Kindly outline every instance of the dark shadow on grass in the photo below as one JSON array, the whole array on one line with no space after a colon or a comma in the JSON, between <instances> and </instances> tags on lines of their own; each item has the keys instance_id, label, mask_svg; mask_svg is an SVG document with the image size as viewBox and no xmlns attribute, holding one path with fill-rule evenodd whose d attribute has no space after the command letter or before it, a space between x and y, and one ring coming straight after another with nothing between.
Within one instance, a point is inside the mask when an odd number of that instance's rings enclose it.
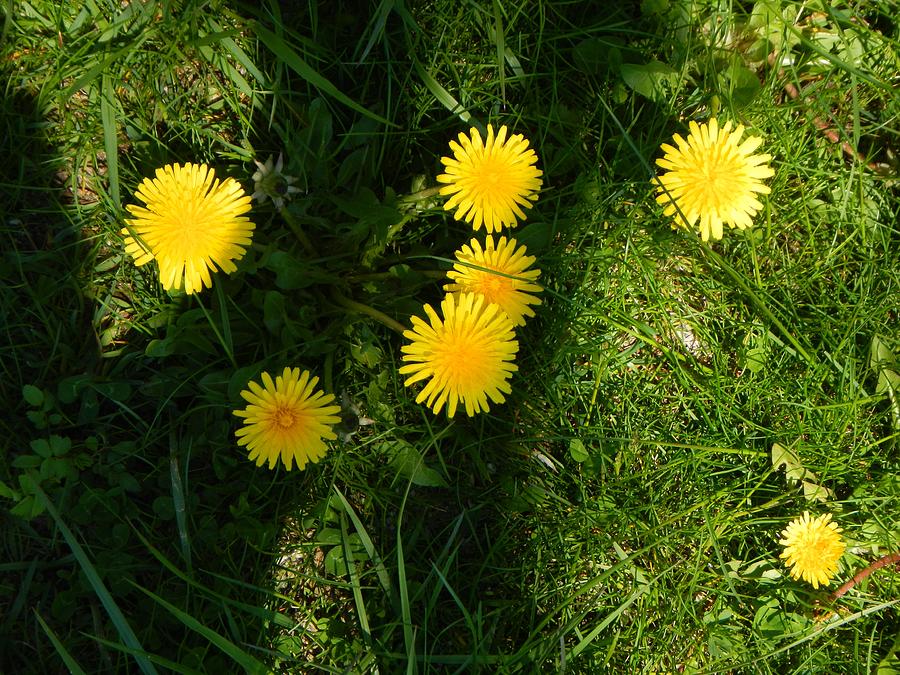
<instances>
[{"instance_id":1,"label":"dark shadow on grass","mask_svg":"<svg viewBox=\"0 0 900 675\"><path fill-rule=\"evenodd\" d=\"M46 134L47 122L39 112L20 53L5 49L0 77L5 93L0 101L0 150L5 160L0 166L0 375L0 479L4 487L0 507L0 541L3 563L0 567L0 669L4 672L53 672L60 667L34 617L37 610L51 621L57 612L60 592L69 585L61 580L74 571L46 518L24 519L35 505L33 497L20 481L37 456L29 444L54 434L67 434L73 425L56 404L57 385L62 378L96 364L100 354L91 324L91 309L81 290L79 276L84 249L77 221L65 212L62 181L66 166L50 147ZM60 475L58 480L49 477L45 485L55 487L55 497L72 487L73 481ZM83 620L81 629L90 630L91 622Z\"/></svg>"}]
</instances>

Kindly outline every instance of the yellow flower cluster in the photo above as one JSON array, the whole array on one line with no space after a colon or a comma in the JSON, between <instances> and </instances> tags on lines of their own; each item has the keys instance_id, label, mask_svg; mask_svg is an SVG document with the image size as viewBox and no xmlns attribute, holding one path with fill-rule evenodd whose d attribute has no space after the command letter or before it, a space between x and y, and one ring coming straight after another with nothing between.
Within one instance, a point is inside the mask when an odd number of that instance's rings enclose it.
<instances>
[{"instance_id":1,"label":"yellow flower cluster","mask_svg":"<svg viewBox=\"0 0 900 675\"><path fill-rule=\"evenodd\" d=\"M439 312L427 304L422 308L426 318L412 317L412 328L404 331L401 372L407 386L423 384L417 398L437 414L445 407L450 418L462 407L470 417L506 400L518 350L515 328L522 327L540 303L539 269L533 268L535 260L514 238L494 235L504 227L515 227L537 199L543 181L536 154L523 135L489 125L485 139L475 127L450 142L451 155L440 158L445 172L437 176L440 194L448 197L444 206L454 217L486 232L484 240L474 237L456 252ZM211 285L211 271L233 272L249 246L254 226L246 216L252 200L233 178L218 179L206 164L175 164L156 170L155 177L143 179L134 196L144 205L130 205L124 230L125 249L138 266L156 260L163 288L194 294ZM744 128L727 123L720 129L715 119L703 126L691 121L687 140L675 133L675 146L663 144L664 157L656 161L666 172L655 179L657 200L682 228L698 226L703 240L722 237L723 225L745 229L762 205L754 196L770 191L761 181L771 176L770 156L752 154L762 141L757 136L740 141ZM274 467L279 459L288 468L302 468L324 456L327 441L336 438L332 426L340 420L333 395L315 390L318 379L297 368L287 368L274 379L262 372L262 384L251 381L242 395L250 405L234 413L245 421L237 435L239 444L248 448L251 460ZM292 191L293 178L281 176L282 158L257 165L255 198L261 201L269 195L279 209ZM791 557L798 569L805 569L801 558Z\"/></svg>"},{"instance_id":2,"label":"yellow flower cluster","mask_svg":"<svg viewBox=\"0 0 900 675\"><path fill-rule=\"evenodd\" d=\"M427 381L418 398L438 413L445 404L451 418L460 406L470 415L489 409L490 403L501 403L510 391L509 376L518 368L513 362L519 346L513 330L533 314L541 287L535 283L541 271L530 267L535 261L515 239L500 236L496 241L490 233L526 217L522 208L530 208L541 185L541 171L534 166L538 158L522 135L509 136L505 125L496 133L489 125L486 142L475 129L450 145L455 157L441 159L447 172L437 177L443 194L452 195L445 205L477 230L483 225L489 234L483 242L475 238L458 250L439 315L428 304L423 308L429 322L413 317L413 329L403 333L412 342L404 346L402 374L409 376L405 384ZM212 285L212 271L233 272L250 243L254 225L244 214L250 210L251 199L233 178L217 179L214 170L204 164L167 165L142 181L134 195L143 205L129 205L124 234L126 251L138 266L156 261L164 289L195 294ZM287 367L273 378L267 371L240 393L249 405L233 413L244 421L236 433L238 444L247 448L250 461L273 468L280 463L290 470L318 462L327 452L327 442L337 438L334 428L341 418L333 395L317 389L318 378L298 368ZM278 209L290 194L294 179L281 175L282 157L276 163L257 164L254 198L261 201L270 196Z\"/></svg>"},{"instance_id":3,"label":"yellow flower cluster","mask_svg":"<svg viewBox=\"0 0 900 675\"><path fill-rule=\"evenodd\" d=\"M437 414L446 406L448 417L453 417L460 406L469 416L488 411L490 403L500 404L511 391L509 379L518 368L513 362L519 348L514 329L525 324L525 317L535 316L532 306L540 304L539 269L530 269L535 260L515 239L502 236L496 242L492 235L504 226L511 227L526 216L522 208L531 208L542 183L535 152L521 134L509 135L505 125L496 134L489 124L485 141L476 127L449 144L454 156L440 158L447 172L437 176L441 194L450 196L443 208L454 211L455 219L471 223L476 232L483 224L487 234L483 243L475 237L455 253L456 261L448 277L440 314L427 304L423 308L427 321L414 315L411 329L403 332L409 343L403 346L401 374L409 376L404 383L408 386L425 382L415 401L423 402Z\"/></svg>"},{"instance_id":4,"label":"yellow flower cluster","mask_svg":"<svg viewBox=\"0 0 900 675\"><path fill-rule=\"evenodd\" d=\"M157 170L154 178L145 178L134 195L145 205L128 205L131 216L122 232L125 237L125 249L139 267L155 259L159 268L160 281L167 291L183 290L190 295L212 285L210 272L220 269L231 274L249 245L254 226L243 214L250 210L251 199L234 179L216 180L214 170L204 164L168 165ZM249 458L261 466L267 462L270 469L280 460L289 471L294 463L300 469L324 457L327 447L325 441L336 439L333 425L340 421L339 406L331 405L335 396L314 389L319 379L298 368L287 368L273 380L267 372L262 373L262 386L252 381L241 395L250 405L233 413L245 421L237 432L238 444L249 449ZM267 166L271 175L281 171L280 157L278 167Z\"/></svg>"}]
</instances>

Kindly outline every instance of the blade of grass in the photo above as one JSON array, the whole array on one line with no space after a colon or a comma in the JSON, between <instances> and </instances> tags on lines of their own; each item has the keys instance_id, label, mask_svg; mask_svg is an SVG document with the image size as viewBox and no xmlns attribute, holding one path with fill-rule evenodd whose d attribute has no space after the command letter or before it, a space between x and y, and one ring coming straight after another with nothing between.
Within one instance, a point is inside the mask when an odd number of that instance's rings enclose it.
<instances>
[{"instance_id":1,"label":"blade of grass","mask_svg":"<svg viewBox=\"0 0 900 675\"><path fill-rule=\"evenodd\" d=\"M230 339L226 338L214 322L209 312L208 312L198 294L193 295L210 326L227 355L232 365L236 370L239 367L235 359ZM225 330L230 338L230 325ZM215 284L217 289L221 288L221 284ZM219 297L220 303L224 298Z\"/></svg>"},{"instance_id":2,"label":"blade of grass","mask_svg":"<svg viewBox=\"0 0 900 675\"><path fill-rule=\"evenodd\" d=\"M810 49L835 66L875 87L889 92L893 91L892 85L877 78L863 71L844 60L840 58L830 50L822 47L815 41L808 38L801 30L790 24L785 24L785 26L800 42L804 47Z\"/></svg>"},{"instance_id":3,"label":"blade of grass","mask_svg":"<svg viewBox=\"0 0 900 675\"><path fill-rule=\"evenodd\" d=\"M741 671L743 666L749 666L761 662L788 651L806 642L814 639L868 615L880 612L900 603L900 599L894 599L859 611L823 625L818 625L808 634L776 650L743 663L733 664L735 671Z\"/></svg>"},{"instance_id":4,"label":"blade of grass","mask_svg":"<svg viewBox=\"0 0 900 675\"><path fill-rule=\"evenodd\" d=\"M212 589L198 582L190 577L167 558L157 549L153 547L141 533L132 528L135 535L139 538L150 553L167 569L180 579L207 596L228 604L248 613L264 621L269 621L283 628L291 630L297 627L296 622L284 614L264 607L259 607L235 600ZM266 594L288 605L296 603L293 599L284 595L253 585L239 582L238 585L260 593ZM218 578L227 582L235 582L236 580L213 574Z\"/></svg>"},{"instance_id":5,"label":"blade of grass","mask_svg":"<svg viewBox=\"0 0 900 675\"><path fill-rule=\"evenodd\" d=\"M335 485L334 489L353 525L367 554L375 567L376 574L383 589L391 600L392 604L397 605L397 601L396 594L391 584L390 577L385 566L383 561L376 551L372 540L355 511L340 490Z\"/></svg>"},{"instance_id":6,"label":"blade of grass","mask_svg":"<svg viewBox=\"0 0 900 675\"><path fill-rule=\"evenodd\" d=\"M502 11L499 0L494 0L493 5L495 24L493 28L493 39L495 43L499 81L502 101L506 101L504 53L505 55L505 37L502 16Z\"/></svg>"},{"instance_id":7,"label":"blade of grass","mask_svg":"<svg viewBox=\"0 0 900 675\"><path fill-rule=\"evenodd\" d=\"M263 44L288 66L315 88L339 101L348 107L380 123L390 126L395 126L388 120L370 111L353 100L341 91L330 81L315 70L280 37L257 23L253 23L252 28Z\"/></svg>"},{"instance_id":8,"label":"blade of grass","mask_svg":"<svg viewBox=\"0 0 900 675\"><path fill-rule=\"evenodd\" d=\"M223 47L238 63L244 67L247 71L260 85L267 86L268 80L256 66L244 50L240 48L232 38L226 36L227 34L217 22L211 18L208 18L209 24L214 31L223 35L218 41Z\"/></svg>"},{"instance_id":9,"label":"blade of grass","mask_svg":"<svg viewBox=\"0 0 900 675\"><path fill-rule=\"evenodd\" d=\"M407 484L406 490L398 512L396 529L397 545L398 584L400 599L401 616L403 624L404 642L406 647L407 667L407 674L414 673L416 661L415 654L415 634L412 623L411 612L407 582L401 526L404 512L412 484L411 479Z\"/></svg>"},{"instance_id":10,"label":"blade of grass","mask_svg":"<svg viewBox=\"0 0 900 675\"><path fill-rule=\"evenodd\" d=\"M354 56L354 60L360 62L365 62L376 41L383 35L386 22L388 16L394 7L396 0L381 0L372 20L367 28L370 32L369 38L360 56Z\"/></svg>"},{"instance_id":11,"label":"blade of grass","mask_svg":"<svg viewBox=\"0 0 900 675\"><path fill-rule=\"evenodd\" d=\"M101 79L101 86L100 107L107 166L107 174L109 182L109 193L117 209L121 208L121 199L119 181L118 152L118 141L116 121L116 96L112 76L108 73L104 73Z\"/></svg>"},{"instance_id":12,"label":"blade of grass","mask_svg":"<svg viewBox=\"0 0 900 675\"><path fill-rule=\"evenodd\" d=\"M87 675L84 671L73 657L69 653L51 628L46 623L35 607L34 613L41 627L50 640L57 652L72 675Z\"/></svg>"},{"instance_id":13,"label":"blade of grass","mask_svg":"<svg viewBox=\"0 0 900 675\"><path fill-rule=\"evenodd\" d=\"M617 607L611 612L596 626L586 635L580 641L564 658L574 659L586 648L593 642L602 631L614 621L639 598L646 595L645 591L639 590L631 594L628 599Z\"/></svg>"},{"instance_id":14,"label":"blade of grass","mask_svg":"<svg viewBox=\"0 0 900 675\"><path fill-rule=\"evenodd\" d=\"M187 525L185 492L178 464L175 433L176 425L173 420L170 427L169 462L173 503L182 554L187 568L188 575L193 576L191 557L191 545Z\"/></svg>"},{"instance_id":15,"label":"blade of grass","mask_svg":"<svg viewBox=\"0 0 900 675\"><path fill-rule=\"evenodd\" d=\"M132 582L133 586L155 601L170 613L185 626L203 636L227 655L249 673L258 673L262 675L269 672L268 667L226 638L198 621L188 614L147 589L136 583Z\"/></svg>"},{"instance_id":16,"label":"blade of grass","mask_svg":"<svg viewBox=\"0 0 900 675\"><path fill-rule=\"evenodd\" d=\"M374 651L370 626L360 584L358 572L351 547L347 525L347 514L343 511L340 515L340 525L342 545L345 563L347 567L350 583L363 640L370 653ZM379 672L377 665L374 672Z\"/></svg>"},{"instance_id":17,"label":"blade of grass","mask_svg":"<svg viewBox=\"0 0 900 675\"><path fill-rule=\"evenodd\" d=\"M475 125L481 134L486 134L486 130L482 124L473 118L460 102L455 99L431 74L427 72L422 64L413 56L412 60L414 68L425 85L428 89L435 97L448 111L457 116L465 123Z\"/></svg>"},{"instance_id":18,"label":"blade of grass","mask_svg":"<svg viewBox=\"0 0 900 675\"><path fill-rule=\"evenodd\" d=\"M40 486L33 471L29 471L27 475L33 484L35 498L39 500L53 519L60 532L73 553L87 579L113 623L120 637L126 645L142 653L145 651L130 625L104 584L97 571L71 531L64 522L52 502ZM142 671L147 675L157 675L156 669L146 656L135 654L134 657Z\"/></svg>"},{"instance_id":19,"label":"blade of grass","mask_svg":"<svg viewBox=\"0 0 900 675\"><path fill-rule=\"evenodd\" d=\"M228 312L228 303L229 299L227 298L222 284L216 284L216 296L219 306L219 311L222 328L222 336L226 350L229 354L233 354L234 350L234 344L231 329L231 323Z\"/></svg>"},{"instance_id":20,"label":"blade of grass","mask_svg":"<svg viewBox=\"0 0 900 675\"><path fill-rule=\"evenodd\" d=\"M463 619L470 632L474 644L478 644L479 636L478 631L470 613L466 608L464 604L445 576L436 565L432 564L432 570L438 577L441 585L449 594L463 616Z\"/></svg>"},{"instance_id":21,"label":"blade of grass","mask_svg":"<svg viewBox=\"0 0 900 675\"><path fill-rule=\"evenodd\" d=\"M114 642L95 636L91 636L93 640L107 647L133 656L138 654L143 655L150 659L154 663L174 672L183 675L201 675L201 672L157 655L138 651L131 649L120 643Z\"/></svg>"},{"instance_id":22,"label":"blade of grass","mask_svg":"<svg viewBox=\"0 0 900 675\"><path fill-rule=\"evenodd\" d=\"M807 362L811 366L817 365L816 361L787 328L775 315L749 285L745 279L705 242L700 242L705 255L732 278L753 303L778 329L781 333Z\"/></svg>"}]
</instances>

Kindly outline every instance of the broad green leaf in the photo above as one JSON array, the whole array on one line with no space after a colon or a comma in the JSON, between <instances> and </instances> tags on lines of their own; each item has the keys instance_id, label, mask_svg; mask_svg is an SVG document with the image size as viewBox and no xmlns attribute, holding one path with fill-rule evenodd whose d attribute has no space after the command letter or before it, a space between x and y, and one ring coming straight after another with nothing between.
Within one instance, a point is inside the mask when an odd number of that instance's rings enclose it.
<instances>
[{"instance_id":1,"label":"broad green leaf","mask_svg":"<svg viewBox=\"0 0 900 675\"><path fill-rule=\"evenodd\" d=\"M49 437L49 446L53 455L57 457L62 457L70 452L72 445L71 439L67 437L62 437L54 434Z\"/></svg>"},{"instance_id":2,"label":"broad green leaf","mask_svg":"<svg viewBox=\"0 0 900 675\"><path fill-rule=\"evenodd\" d=\"M590 456L582 441L576 437L570 440L568 449L570 455L575 462L581 463L587 460Z\"/></svg>"},{"instance_id":3,"label":"broad green leaf","mask_svg":"<svg viewBox=\"0 0 900 675\"><path fill-rule=\"evenodd\" d=\"M335 576L347 576L350 572L347 563L347 559L348 551L352 561L362 561L366 559L366 554L358 533L349 533L338 531L338 540L325 556L323 563L326 571ZM345 540L343 534L347 535Z\"/></svg>"},{"instance_id":4,"label":"broad green leaf","mask_svg":"<svg viewBox=\"0 0 900 675\"><path fill-rule=\"evenodd\" d=\"M282 251L277 251L268 256L264 266L276 273L275 285L279 288L286 290L295 290L307 287L317 282L316 278L310 273L311 267L307 262L300 260L289 253Z\"/></svg>"},{"instance_id":5,"label":"broad green leaf","mask_svg":"<svg viewBox=\"0 0 900 675\"><path fill-rule=\"evenodd\" d=\"M382 361L383 354L380 348L371 342L366 342L360 345L351 344L350 349L351 354L354 359L368 368L373 369Z\"/></svg>"},{"instance_id":6,"label":"broad green leaf","mask_svg":"<svg viewBox=\"0 0 900 675\"><path fill-rule=\"evenodd\" d=\"M812 482L805 480L801 482L804 496L808 501L819 501L823 503L826 503L833 493L827 488Z\"/></svg>"},{"instance_id":7,"label":"broad green leaf","mask_svg":"<svg viewBox=\"0 0 900 675\"><path fill-rule=\"evenodd\" d=\"M660 61L652 61L646 64L639 64L623 63L620 67L620 73L624 82L637 93L653 101L660 102L664 100L666 88L674 85L677 80L677 72L673 69Z\"/></svg>"},{"instance_id":8,"label":"broad green leaf","mask_svg":"<svg viewBox=\"0 0 900 675\"><path fill-rule=\"evenodd\" d=\"M44 393L40 388L30 384L25 384L22 389L23 398L30 406L38 408L42 406L44 401Z\"/></svg>"},{"instance_id":9,"label":"broad green leaf","mask_svg":"<svg viewBox=\"0 0 900 675\"><path fill-rule=\"evenodd\" d=\"M887 394L891 405L892 419L895 431L900 431L900 386L900 367L893 352L879 335L875 335L872 340L870 351L870 366L877 375L876 393L881 394Z\"/></svg>"},{"instance_id":10,"label":"broad green leaf","mask_svg":"<svg viewBox=\"0 0 900 675\"><path fill-rule=\"evenodd\" d=\"M805 468L799 458L793 450L778 443L774 443L771 450L771 460L773 468L777 470L783 466L785 470L785 475L789 484L801 483L804 496L808 501L817 501L826 502L832 495L830 490L818 484L818 478L813 472Z\"/></svg>"},{"instance_id":11,"label":"broad green leaf","mask_svg":"<svg viewBox=\"0 0 900 675\"><path fill-rule=\"evenodd\" d=\"M788 481L794 483L808 477L816 481L815 475L804 468L798 456L790 449L776 442L773 445L771 451L771 460L773 468L777 470L783 466L785 470L785 474Z\"/></svg>"},{"instance_id":12,"label":"broad green leaf","mask_svg":"<svg viewBox=\"0 0 900 675\"><path fill-rule=\"evenodd\" d=\"M641 13L646 16L649 15L656 15L663 14L669 7L669 0L642 0L641 5Z\"/></svg>"},{"instance_id":13,"label":"broad green leaf","mask_svg":"<svg viewBox=\"0 0 900 675\"><path fill-rule=\"evenodd\" d=\"M145 356L152 358L163 358L170 355L174 352L174 341L168 338L162 339L154 339L149 342L145 348Z\"/></svg>"},{"instance_id":14,"label":"broad green leaf","mask_svg":"<svg viewBox=\"0 0 900 675\"><path fill-rule=\"evenodd\" d=\"M258 376L261 370L258 365L251 365L242 367L234 371L229 381L227 393L229 399L234 400L238 400L244 403L244 399L240 397L240 392L248 389L248 382Z\"/></svg>"},{"instance_id":15,"label":"broad green leaf","mask_svg":"<svg viewBox=\"0 0 900 675\"><path fill-rule=\"evenodd\" d=\"M130 383L122 381L108 381L106 382L98 382L91 385L94 390L101 395L115 402L125 402L130 398L132 391Z\"/></svg>"},{"instance_id":16,"label":"broad green leaf","mask_svg":"<svg viewBox=\"0 0 900 675\"><path fill-rule=\"evenodd\" d=\"M0 479L0 497L17 500L20 496L20 494L11 488L4 482Z\"/></svg>"},{"instance_id":17,"label":"broad green leaf","mask_svg":"<svg viewBox=\"0 0 900 675\"><path fill-rule=\"evenodd\" d=\"M50 457L52 453L50 445L47 439L37 439L30 442L31 449L40 456L44 458Z\"/></svg>"},{"instance_id":18,"label":"broad green leaf","mask_svg":"<svg viewBox=\"0 0 900 675\"><path fill-rule=\"evenodd\" d=\"M84 374L67 377L60 381L57 386L57 396L60 402L66 404L71 404L77 399L83 389L91 379L89 375Z\"/></svg>"},{"instance_id":19,"label":"broad green leaf","mask_svg":"<svg viewBox=\"0 0 900 675\"><path fill-rule=\"evenodd\" d=\"M735 58L727 72L730 88L730 93L732 104L737 108L743 108L750 104L760 92L762 88L759 80L756 74L740 62Z\"/></svg>"},{"instance_id":20,"label":"broad green leaf","mask_svg":"<svg viewBox=\"0 0 900 675\"><path fill-rule=\"evenodd\" d=\"M274 335L278 335L284 323L285 309L285 296L278 291L272 290L266 291L263 303L263 322L269 332Z\"/></svg>"},{"instance_id":21,"label":"broad green leaf","mask_svg":"<svg viewBox=\"0 0 900 675\"><path fill-rule=\"evenodd\" d=\"M447 487L447 483L441 474L426 465L421 452L410 444L402 440L387 444L388 451L391 456L390 464L399 475L410 480L413 484L425 487Z\"/></svg>"},{"instance_id":22,"label":"broad green leaf","mask_svg":"<svg viewBox=\"0 0 900 675\"><path fill-rule=\"evenodd\" d=\"M745 372L756 373L763 371L769 349L769 335L767 330L762 326L761 322L754 322L754 324L746 334L743 339L742 343L743 349L739 357L739 363Z\"/></svg>"},{"instance_id":23,"label":"broad green leaf","mask_svg":"<svg viewBox=\"0 0 900 675\"><path fill-rule=\"evenodd\" d=\"M26 520L31 520L44 512L44 509L40 502L31 495L26 495L22 500L17 503L14 507L10 509L10 513Z\"/></svg>"},{"instance_id":24,"label":"broad green leaf","mask_svg":"<svg viewBox=\"0 0 900 675\"><path fill-rule=\"evenodd\" d=\"M35 468L39 467L43 460L40 456L30 455L20 455L14 459L11 463L13 467L22 469ZM49 454L49 445L47 450Z\"/></svg>"}]
</instances>

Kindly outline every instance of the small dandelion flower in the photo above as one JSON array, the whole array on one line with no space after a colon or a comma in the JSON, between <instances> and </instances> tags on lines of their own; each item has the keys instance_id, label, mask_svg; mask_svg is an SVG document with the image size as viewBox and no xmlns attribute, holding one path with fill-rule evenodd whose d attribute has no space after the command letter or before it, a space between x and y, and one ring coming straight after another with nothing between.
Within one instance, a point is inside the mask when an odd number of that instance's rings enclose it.
<instances>
[{"instance_id":1,"label":"small dandelion flower","mask_svg":"<svg viewBox=\"0 0 900 675\"><path fill-rule=\"evenodd\" d=\"M128 227L122 230L125 240L125 248L138 267L156 259L158 264L161 284L168 290L184 288L189 295L212 285L210 273L218 268L227 273L236 271L235 261L241 258L250 242L254 224L242 215L251 209L250 197L245 194L239 183L231 178L216 180L214 170L204 164L175 164L156 169L155 178L144 178L134 195L147 206L128 205L127 209L134 218L125 220Z\"/></svg>"},{"instance_id":2,"label":"small dandelion flower","mask_svg":"<svg viewBox=\"0 0 900 675\"><path fill-rule=\"evenodd\" d=\"M473 127L469 136L458 134L459 143L451 140L450 145L454 158L442 157L446 172L437 176L436 180L447 185L440 188L440 195L452 195L443 208L447 210L457 209L453 218L471 223L476 231L484 224L487 233L498 231L504 226L513 227L526 217L521 207L531 208L542 183L542 172L534 166L537 161L535 150L528 148L529 143L520 133L507 138L507 126L502 126L495 138L493 127L489 124L486 142L482 140L479 131Z\"/></svg>"},{"instance_id":3,"label":"small dandelion flower","mask_svg":"<svg viewBox=\"0 0 900 675\"><path fill-rule=\"evenodd\" d=\"M779 557L786 559L784 564L790 568L790 574L795 579L802 578L813 585L813 589L818 589L819 585L828 585L837 571L839 560L846 547L839 534L841 530L831 519L831 515L827 514L811 519L807 511L802 516L791 521L782 533L782 538L778 543L786 548Z\"/></svg>"},{"instance_id":4,"label":"small dandelion flower","mask_svg":"<svg viewBox=\"0 0 900 675\"><path fill-rule=\"evenodd\" d=\"M488 398L495 403L502 403L511 390L508 380L517 367L513 362L518 349L511 321L498 305L487 302L483 297L473 293L447 294L441 305L443 320L428 303L424 307L428 322L416 316L411 317L413 328L403 333L410 343L402 347L404 365L398 372L409 376L404 383L408 386L423 380L428 380L416 399L417 404L423 401L437 414L446 403L448 416L453 417L459 403L463 404L468 415L489 410Z\"/></svg>"},{"instance_id":5,"label":"small dandelion flower","mask_svg":"<svg viewBox=\"0 0 900 675\"><path fill-rule=\"evenodd\" d=\"M749 137L740 143L745 128L741 124L732 132L730 120L720 130L716 119L711 119L708 124L700 125L693 121L689 123L690 133L686 141L680 134L673 135L677 148L665 143L660 147L665 153L664 157L656 160L656 164L667 171L655 179L658 203L665 205L664 215L673 217L675 223L689 229L697 224L703 241L722 238L724 224L741 229L749 228L755 215L763 206L756 198L756 193L768 194L771 189L760 181L775 174L768 164L772 157L767 154L752 154L762 142L761 137Z\"/></svg>"},{"instance_id":6,"label":"small dandelion flower","mask_svg":"<svg viewBox=\"0 0 900 675\"><path fill-rule=\"evenodd\" d=\"M303 470L308 462L317 463L327 452L326 441L338 438L332 427L340 421L340 406L333 405L334 395L315 390L319 377L311 377L308 371L287 367L274 381L267 372L261 373L262 386L252 380L248 384L248 389L241 392L241 396L250 404L244 410L235 410L233 414L244 419L243 426L236 431L239 445L248 447L250 460L261 466L268 461L268 469L273 469L280 458L289 472L295 462L299 470Z\"/></svg>"},{"instance_id":7,"label":"small dandelion flower","mask_svg":"<svg viewBox=\"0 0 900 675\"><path fill-rule=\"evenodd\" d=\"M530 293L539 293L544 289L533 282L540 276L540 269L528 269L535 261L534 256L528 256L524 245L517 248L517 240L503 237L495 244L492 236L488 235L483 249L478 239L472 239L469 245L465 245L454 254L459 261L447 275L453 283L444 285L444 290L450 292L473 292L485 297L487 302L498 304L508 315L515 326L525 325L525 317L534 316L534 310L529 306L541 304L541 300Z\"/></svg>"},{"instance_id":8,"label":"small dandelion flower","mask_svg":"<svg viewBox=\"0 0 900 675\"><path fill-rule=\"evenodd\" d=\"M283 165L283 155L280 153L276 162L271 156L263 163L253 160L258 169L252 176L254 183L254 192L251 197L261 204L265 202L267 198L271 198L276 208L280 210L291 196L302 191L292 184L298 181L296 177L286 175L282 173Z\"/></svg>"}]
</instances>

